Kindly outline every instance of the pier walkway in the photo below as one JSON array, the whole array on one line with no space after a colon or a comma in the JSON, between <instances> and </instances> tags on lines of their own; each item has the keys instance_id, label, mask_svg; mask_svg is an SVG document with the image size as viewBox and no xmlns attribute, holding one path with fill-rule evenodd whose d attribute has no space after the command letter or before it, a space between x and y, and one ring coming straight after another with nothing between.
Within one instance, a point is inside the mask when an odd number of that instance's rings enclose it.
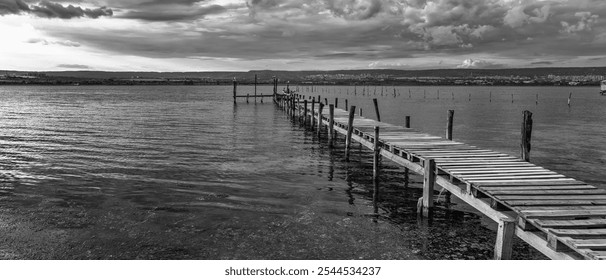
<instances>
[{"instance_id":1,"label":"pier walkway","mask_svg":"<svg viewBox=\"0 0 606 280\"><path fill-rule=\"evenodd\" d=\"M513 235L518 237L552 259L606 259L606 191L525 161L518 157L473 146L420 132L414 129L385 123L355 115L355 105L349 111L305 101L303 96L276 94L274 102L292 117L306 122L318 129L327 129L331 138L337 133L346 136L346 157L348 157L350 142L355 141L403 167L410 171L424 176L423 195L419 210L425 215L430 216L433 205L434 185L438 185L498 223L495 259L509 259L511 255Z\"/></svg>"}]
</instances>

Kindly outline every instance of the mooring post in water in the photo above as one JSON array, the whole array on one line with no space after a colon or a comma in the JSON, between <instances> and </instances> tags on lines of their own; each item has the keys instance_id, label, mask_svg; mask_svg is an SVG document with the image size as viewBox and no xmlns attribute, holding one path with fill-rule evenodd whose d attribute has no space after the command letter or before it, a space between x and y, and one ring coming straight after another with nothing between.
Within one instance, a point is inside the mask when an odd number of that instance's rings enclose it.
<instances>
[{"instance_id":1,"label":"mooring post in water","mask_svg":"<svg viewBox=\"0 0 606 280\"><path fill-rule=\"evenodd\" d=\"M347 133L346 137L345 154L345 160L349 162L349 155L351 143L351 139L353 131L354 116L355 112L356 106L351 106L351 108L349 112L348 123Z\"/></svg>"},{"instance_id":2,"label":"mooring post in water","mask_svg":"<svg viewBox=\"0 0 606 280\"><path fill-rule=\"evenodd\" d=\"M308 113L307 102L308 104L307 100L304 99L303 103L304 107L304 111L303 124L305 127L307 124L307 117Z\"/></svg>"},{"instance_id":3,"label":"mooring post in water","mask_svg":"<svg viewBox=\"0 0 606 280\"><path fill-rule=\"evenodd\" d=\"M410 116L405 116L405 128L411 128L410 123Z\"/></svg>"},{"instance_id":4,"label":"mooring post in water","mask_svg":"<svg viewBox=\"0 0 606 280\"><path fill-rule=\"evenodd\" d=\"M251 94L247 94L246 101L248 104L249 102L249 95Z\"/></svg>"},{"instance_id":5,"label":"mooring post in water","mask_svg":"<svg viewBox=\"0 0 606 280\"><path fill-rule=\"evenodd\" d=\"M311 114L310 123L311 129L313 130L315 119L315 102L315 98L312 98L310 116Z\"/></svg>"},{"instance_id":6,"label":"mooring post in water","mask_svg":"<svg viewBox=\"0 0 606 280\"><path fill-rule=\"evenodd\" d=\"M255 74L254 87L254 92L255 104L257 101L257 74Z\"/></svg>"},{"instance_id":7,"label":"mooring post in water","mask_svg":"<svg viewBox=\"0 0 606 280\"><path fill-rule=\"evenodd\" d=\"M569 95L567 104L570 108L571 105L571 102L572 92L570 92Z\"/></svg>"},{"instance_id":8,"label":"mooring post in water","mask_svg":"<svg viewBox=\"0 0 606 280\"><path fill-rule=\"evenodd\" d=\"M513 220L503 219L498 222L497 234L494 255L494 260L510 260L512 255L512 251L513 239L515 232L515 224Z\"/></svg>"},{"instance_id":9,"label":"mooring post in water","mask_svg":"<svg viewBox=\"0 0 606 280\"><path fill-rule=\"evenodd\" d=\"M447 140L452 140L453 126L453 122L454 110L448 110L447 123L446 136Z\"/></svg>"},{"instance_id":10,"label":"mooring post in water","mask_svg":"<svg viewBox=\"0 0 606 280\"><path fill-rule=\"evenodd\" d=\"M330 104L329 107L329 141L331 147L332 145L335 134L334 131L334 112L335 106L332 104Z\"/></svg>"},{"instance_id":11,"label":"mooring post in water","mask_svg":"<svg viewBox=\"0 0 606 280\"><path fill-rule=\"evenodd\" d=\"M426 158L424 161L424 167L423 190L423 196L419 199L418 208L423 217L430 217L433 206L433 197L434 187L436 176L436 167L435 160L431 158Z\"/></svg>"},{"instance_id":12,"label":"mooring post in water","mask_svg":"<svg viewBox=\"0 0 606 280\"><path fill-rule=\"evenodd\" d=\"M533 123L532 118L532 114L530 111L526 110L523 113L523 119L521 137L522 137L521 141L522 159L525 161L529 162L530 160L529 156L531 148L531 141L532 125Z\"/></svg>"},{"instance_id":13,"label":"mooring post in water","mask_svg":"<svg viewBox=\"0 0 606 280\"><path fill-rule=\"evenodd\" d=\"M235 77L234 76L233 83L233 95L234 103L236 103L237 89L237 82Z\"/></svg>"},{"instance_id":14,"label":"mooring post in water","mask_svg":"<svg viewBox=\"0 0 606 280\"><path fill-rule=\"evenodd\" d=\"M335 98L335 100L334 107L337 108L338 108L338 98Z\"/></svg>"},{"instance_id":15,"label":"mooring post in water","mask_svg":"<svg viewBox=\"0 0 606 280\"><path fill-rule=\"evenodd\" d=\"M378 102L376 98L373 99L373 100L375 111L377 117L377 121L380 122L381 122L380 114L378 104Z\"/></svg>"},{"instance_id":16,"label":"mooring post in water","mask_svg":"<svg viewBox=\"0 0 606 280\"><path fill-rule=\"evenodd\" d=\"M324 105L323 103L319 103L318 117L318 125L317 132L318 138L321 134L322 126L322 112Z\"/></svg>"},{"instance_id":17,"label":"mooring post in water","mask_svg":"<svg viewBox=\"0 0 606 280\"><path fill-rule=\"evenodd\" d=\"M348 108L348 99L345 99L345 109L347 112Z\"/></svg>"},{"instance_id":18,"label":"mooring post in water","mask_svg":"<svg viewBox=\"0 0 606 280\"><path fill-rule=\"evenodd\" d=\"M373 194L373 204L376 208L377 206L379 195L379 167L380 157L379 134L379 126L375 126L374 129L374 147L373 152L374 150L373 159L373 187L374 185Z\"/></svg>"},{"instance_id":19,"label":"mooring post in water","mask_svg":"<svg viewBox=\"0 0 606 280\"><path fill-rule=\"evenodd\" d=\"M362 113L362 109L360 106L359 111L359 116L362 117L363 116Z\"/></svg>"}]
</instances>

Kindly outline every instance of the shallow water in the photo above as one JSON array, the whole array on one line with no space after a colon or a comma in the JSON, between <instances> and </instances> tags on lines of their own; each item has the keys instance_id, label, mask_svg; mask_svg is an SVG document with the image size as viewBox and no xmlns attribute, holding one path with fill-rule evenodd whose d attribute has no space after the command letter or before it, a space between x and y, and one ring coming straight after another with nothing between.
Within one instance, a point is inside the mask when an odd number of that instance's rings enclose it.
<instances>
[{"instance_id":1,"label":"shallow water","mask_svg":"<svg viewBox=\"0 0 606 280\"><path fill-rule=\"evenodd\" d=\"M355 151L352 162L343 162L342 141L333 149L328 148L324 135L320 138L291 120L267 99L262 103L231 102L231 87L157 86L132 87L7 87L0 89L0 150L0 258L33 259L404 259L491 259L494 236L491 223L455 205L453 209L439 208L432 223L416 219L416 201L420 195L420 178L412 176L409 189L404 187L402 170L387 161L381 179L383 189L379 217L372 215L371 191L372 157L365 151ZM383 122L402 123L405 115L411 115L413 127L435 134L442 134L447 109L455 109L455 139L479 146L516 154L522 109L534 111L532 161L546 167L597 185L605 183L603 164L606 159L604 115L604 101L591 88L417 87L400 87L388 97L386 86L384 96L378 95ZM366 116L373 116L371 96L353 93L353 87L326 87L323 92L313 92L331 98L349 99L349 104L363 107ZM514 258L543 258L536 252L517 241ZM566 103L569 90L574 90L571 108ZM252 87L240 86L240 91L249 92ZM258 92L269 92L270 87L262 86ZM492 90L492 103L485 97ZM535 105L535 93L539 93L539 103Z\"/></svg>"}]
</instances>

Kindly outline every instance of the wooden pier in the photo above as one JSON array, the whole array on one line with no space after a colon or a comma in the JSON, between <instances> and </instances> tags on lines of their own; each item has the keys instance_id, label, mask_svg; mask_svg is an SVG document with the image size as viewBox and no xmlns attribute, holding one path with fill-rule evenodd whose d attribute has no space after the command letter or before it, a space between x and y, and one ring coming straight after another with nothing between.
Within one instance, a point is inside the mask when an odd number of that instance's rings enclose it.
<instances>
[{"instance_id":1,"label":"wooden pier","mask_svg":"<svg viewBox=\"0 0 606 280\"><path fill-rule=\"evenodd\" d=\"M496 222L498 226L494 259L511 259L513 236L518 237L551 259L606 259L606 191L528 162L530 131L523 128L522 153L524 159L502 153L476 147L452 140L452 112L448 112L448 125L446 138L430 135L410 128L408 116L406 128L365 118L355 114L355 105L348 110L336 109L334 104L324 104L314 98L308 104L306 96L294 94L276 94L274 100L278 107L287 111L289 116L309 123L318 130L327 129L330 140L334 138L336 133L346 136L345 155L347 161L352 140L374 151L374 178L375 186L373 202L378 194L378 157L382 156L413 172L423 176L423 196L419 203L419 213L425 216L432 216L434 185L443 188ZM525 113L523 127L532 126L531 115ZM378 108L375 101L376 114L379 120Z\"/></svg>"}]
</instances>

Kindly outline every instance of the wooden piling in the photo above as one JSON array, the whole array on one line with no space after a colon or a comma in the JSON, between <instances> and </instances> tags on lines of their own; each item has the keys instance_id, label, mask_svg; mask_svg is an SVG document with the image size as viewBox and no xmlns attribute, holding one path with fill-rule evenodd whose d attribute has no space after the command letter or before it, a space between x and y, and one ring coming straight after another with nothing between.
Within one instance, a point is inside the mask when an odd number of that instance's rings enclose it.
<instances>
[{"instance_id":1,"label":"wooden piling","mask_svg":"<svg viewBox=\"0 0 606 280\"><path fill-rule=\"evenodd\" d=\"M305 100L303 101L304 107L304 114L303 118L304 116L303 122L304 126L307 125L307 117L308 113L307 102L308 104L307 100Z\"/></svg>"},{"instance_id":2,"label":"wooden piling","mask_svg":"<svg viewBox=\"0 0 606 280\"><path fill-rule=\"evenodd\" d=\"M374 147L373 152L374 150L373 159L373 187L374 185L373 192L373 205L377 206L379 195L379 167L380 157L379 134L379 127L375 125L374 130Z\"/></svg>"},{"instance_id":3,"label":"wooden piling","mask_svg":"<svg viewBox=\"0 0 606 280\"><path fill-rule=\"evenodd\" d=\"M380 114L377 100L375 97L373 100L375 111L377 117L377 121L381 122Z\"/></svg>"},{"instance_id":4,"label":"wooden piling","mask_svg":"<svg viewBox=\"0 0 606 280\"><path fill-rule=\"evenodd\" d=\"M435 160L431 158L426 158L424 161L424 173L423 186L422 209L422 215L425 217L429 217L433 207L433 198L434 186L436 178L436 167Z\"/></svg>"},{"instance_id":5,"label":"wooden piling","mask_svg":"<svg viewBox=\"0 0 606 280\"><path fill-rule=\"evenodd\" d=\"M571 106L571 102L572 92L570 92L569 95L567 104L569 108Z\"/></svg>"},{"instance_id":6,"label":"wooden piling","mask_svg":"<svg viewBox=\"0 0 606 280\"><path fill-rule=\"evenodd\" d=\"M410 124L410 116L405 116L405 128L409 128L411 127Z\"/></svg>"},{"instance_id":7,"label":"wooden piling","mask_svg":"<svg viewBox=\"0 0 606 280\"><path fill-rule=\"evenodd\" d=\"M324 105L323 103L319 103L318 118L318 123L317 132L318 136L320 136L322 128L322 112Z\"/></svg>"},{"instance_id":8,"label":"wooden piling","mask_svg":"<svg viewBox=\"0 0 606 280\"><path fill-rule=\"evenodd\" d=\"M497 235L494 253L494 260L510 260L512 255L512 251L513 239L515 232L515 222L511 220L500 220L498 223Z\"/></svg>"},{"instance_id":9,"label":"wooden piling","mask_svg":"<svg viewBox=\"0 0 606 280\"><path fill-rule=\"evenodd\" d=\"M452 140L453 124L453 122L454 110L448 110L447 123L446 135L446 139L451 140Z\"/></svg>"},{"instance_id":10,"label":"wooden piling","mask_svg":"<svg viewBox=\"0 0 606 280\"><path fill-rule=\"evenodd\" d=\"M254 79L254 94L255 104L257 101L257 74L255 74Z\"/></svg>"},{"instance_id":11,"label":"wooden piling","mask_svg":"<svg viewBox=\"0 0 606 280\"><path fill-rule=\"evenodd\" d=\"M233 95L234 103L236 103L237 89L237 82L235 77L233 80Z\"/></svg>"},{"instance_id":12,"label":"wooden piling","mask_svg":"<svg viewBox=\"0 0 606 280\"><path fill-rule=\"evenodd\" d=\"M351 143L351 138L353 131L353 127L354 115L356 106L351 106L351 110L349 111L348 124L346 139L345 152L345 160L349 162L349 155Z\"/></svg>"},{"instance_id":13,"label":"wooden piling","mask_svg":"<svg viewBox=\"0 0 606 280\"><path fill-rule=\"evenodd\" d=\"M335 138L334 127L334 112L335 106L332 104L330 104L329 107L329 137L330 145L332 146L333 139Z\"/></svg>"},{"instance_id":14,"label":"wooden piling","mask_svg":"<svg viewBox=\"0 0 606 280\"><path fill-rule=\"evenodd\" d=\"M359 116L362 117L363 116L362 112L362 108L360 106L359 111Z\"/></svg>"},{"instance_id":15,"label":"wooden piling","mask_svg":"<svg viewBox=\"0 0 606 280\"><path fill-rule=\"evenodd\" d=\"M315 124L315 98L312 98L311 107L311 113L310 124L312 131Z\"/></svg>"},{"instance_id":16,"label":"wooden piling","mask_svg":"<svg viewBox=\"0 0 606 280\"><path fill-rule=\"evenodd\" d=\"M532 114L530 111L526 110L523 113L523 119L521 137L522 137L521 142L521 147L522 159L525 161L529 162L530 160L529 156L531 148L531 144L532 122L533 124L532 118Z\"/></svg>"},{"instance_id":17,"label":"wooden piling","mask_svg":"<svg viewBox=\"0 0 606 280\"><path fill-rule=\"evenodd\" d=\"M348 105L348 101L349 100L345 99L345 109L347 112Z\"/></svg>"}]
</instances>

